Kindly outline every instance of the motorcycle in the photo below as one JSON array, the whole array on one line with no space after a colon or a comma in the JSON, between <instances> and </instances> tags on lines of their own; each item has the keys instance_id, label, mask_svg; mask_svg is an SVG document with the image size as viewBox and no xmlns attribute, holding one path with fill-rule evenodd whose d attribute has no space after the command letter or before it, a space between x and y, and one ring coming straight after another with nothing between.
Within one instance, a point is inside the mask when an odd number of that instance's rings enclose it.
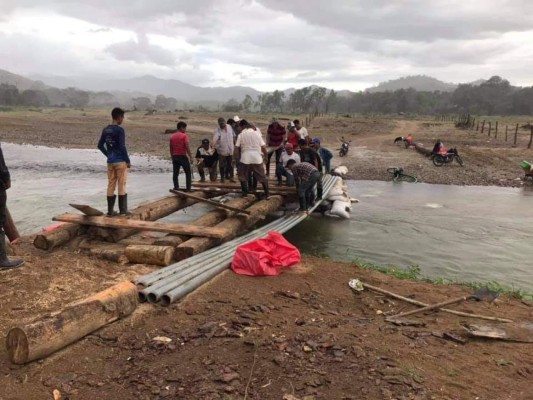
<instances>
[{"instance_id":1,"label":"motorcycle","mask_svg":"<svg viewBox=\"0 0 533 400\"><path fill-rule=\"evenodd\" d=\"M439 167L445 164L453 162L453 160L456 160L462 168L464 164L462 159L455 148L451 148L446 154L433 154L432 156L432 160L434 165Z\"/></svg>"},{"instance_id":2,"label":"motorcycle","mask_svg":"<svg viewBox=\"0 0 533 400\"><path fill-rule=\"evenodd\" d=\"M339 155L340 157L344 157L348 152L349 148L349 143L350 145L351 141L346 141L343 136L341 139L342 145L341 143L341 147L339 150Z\"/></svg>"}]
</instances>

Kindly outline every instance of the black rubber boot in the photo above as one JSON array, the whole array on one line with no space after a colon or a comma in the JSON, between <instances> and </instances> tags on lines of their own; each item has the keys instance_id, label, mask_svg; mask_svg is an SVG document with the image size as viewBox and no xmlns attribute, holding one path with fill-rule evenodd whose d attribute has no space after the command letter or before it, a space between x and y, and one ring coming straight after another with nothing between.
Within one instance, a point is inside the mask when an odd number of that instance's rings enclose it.
<instances>
[{"instance_id":1,"label":"black rubber boot","mask_svg":"<svg viewBox=\"0 0 533 400\"><path fill-rule=\"evenodd\" d=\"M303 211L307 211L306 202L305 197L299 197L299 201L300 207L298 211L303 212Z\"/></svg>"},{"instance_id":2,"label":"black rubber boot","mask_svg":"<svg viewBox=\"0 0 533 400\"><path fill-rule=\"evenodd\" d=\"M123 195L119 195L118 197L119 209L120 215L131 215L131 212L128 211L127 200L127 194Z\"/></svg>"},{"instance_id":3,"label":"black rubber boot","mask_svg":"<svg viewBox=\"0 0 533 400\"><path fill-rule=\"evenodd\" d=\"M264 191L264 199L268 199L269 197L269 186L268 182L262 182L262 186Z\"/></svg>"},{"instance_id":4,"label":"black rubber boot","mask_svg":"<svg viewBox=\"0 0 533 400\"><path fill-rule=\"evenodd\" d=\"M2 230L0 233L0 270L5 270L14 268L24 265L24 259L18 259L10 260L7 256L6 246L5 239L5 234Z\"/></svg>"},{"instance_id":5,"label":"black rubber boot","mask_svg":"<svg viewBox=\"0 0 533 400\"><path fill-rule=\"evenodd\" d=\"M247 197L249 192L248 186L248 182L242 182L241 180L241 188L243 197Z\"/></svg>"},{"instance_id":6,"label":"black rubber boot","mask_svg":"<svg viewBox=\"0 0 533 400\"><path fill-rule=\"evenodd\" d=\"M116 199L116 195L112 195L114 196L107 196L107 200L108 210L107 216L113 216L117 215L117 212L114 211L114 207Z\"/></svg>"}]
</instances>

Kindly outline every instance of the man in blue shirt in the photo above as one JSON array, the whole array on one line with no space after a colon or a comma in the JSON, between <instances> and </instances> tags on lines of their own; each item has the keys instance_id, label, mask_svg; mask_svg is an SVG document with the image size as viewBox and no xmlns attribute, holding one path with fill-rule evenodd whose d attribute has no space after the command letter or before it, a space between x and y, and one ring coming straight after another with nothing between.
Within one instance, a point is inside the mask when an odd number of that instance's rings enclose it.
<instances>
[{"instance_id":1,"label":"man in blue shirt","mask_svg":"<svg viewBox=\"0 0 533 400\"><path fill-rule=\"evenodd\" d=\"M119 209L121 215L128 215L132 214L128 211L127 202L126 184L127 178L127 170L131 165L127 150L125 144L125 132L121 125L124 119L124 111L120 108L114 108L111 114L113 123L104 128L98 143L98 148L107 158L107 163L108 183L107 192L108 216L112 216L116 215L114 208L116 198L115 191L118 185Z\"/></svg>"}]
</instances>

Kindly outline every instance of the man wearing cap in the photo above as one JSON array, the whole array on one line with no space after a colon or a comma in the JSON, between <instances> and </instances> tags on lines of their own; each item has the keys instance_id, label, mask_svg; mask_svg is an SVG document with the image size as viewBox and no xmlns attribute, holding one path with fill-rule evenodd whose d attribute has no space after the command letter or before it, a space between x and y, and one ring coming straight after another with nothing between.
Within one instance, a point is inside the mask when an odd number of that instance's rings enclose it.
<instances>
[{"instance_id":1,"label":"man wearing cap","mask_svg":"<svg viewBox=\"0 0 533 400\"><path fill-rule=\"evenodd\" d=\"M263 163L265 163L268 156L266 146L261 134L260 130L243 119L239 124L243 129L241 133L238 137L235 145L234 156L235 159L240 159L239 172L238 178L241 184L243 197L247 197L249 190L249 180L252 175L256 180L262 184L265 194L265 198L269 198L269 192L268 181L265 174Z\"/></svg>"},{"instance_id":2,"label":"man wearing cap","mask_svg":"<svg viewBox=\"0 0 533 400\"><path fill-rule=\"evenodd\" d=\"M210 181L216 181L217 177L217 169L218 155L216 149L210 147L210 143L208 139L203 139L201 146L197 148L195 157L196 159L196 163L200 177L200 182L205 182L205 173L204 169L207 168L209 173L209 177Z\"/></svg>"},{"instance_id":3,"label":"man wearing cap","mask_svg":"<svg viewBox=\"0 0 533 400\"><path fill-rule=\"evenodd\" d=\"M276 162L276 166L279 164L281 155L283 150L282 146L286 136L286 131L284 127L280 124L278 120L273 119L272 123L268 126L267 133L267 139L266 143L268 147L268 160L266 166L266 174L268 177L270 170L270 164L272 156L275 152L276 156L275 160Z\"/></svg>"},{"instance_id":4,"label":"man wearing cap","mask_svg":"<svg viewBox=\"0 0 533 400\"><path fill-rule=\"evenodd\" d=\"M282 185L282 176L286 176L286 182L287 186L295 186L294 177L292 173L286 166L289 160L294 160L297 164L300 163L300 157L293 149L293 145L290 143L285 143L285 152L283 152L280 158L280 162L276 168L276 174L278 187Z\"/></svg>"},{"instance_id":5,"label":"man wearing cap","mask_svg":"<svg viewBox=\"0 0 533 400\"><path fill-rule=\"evenodd\" d=\"M232 161L233 161L232 157L234 152L234 145L236 136L231 126L227 124L224 118L220 117L218 120L218 126L214 132L213 143L213 147L217 150L218 156L220 173L221 177L221 182L224 183L225 179L229 179L230 182L234 182L234 174Z\"/></svg>"},{"instance_id":6,"label":"man wearing cap","mask_svg":"<svg viewBox=\"0 0 533 400\"><path fill-rule=\"evenodd\" d=\"M114 208L116 199L115 190L118 189L119 211L121 215L127 215L132 214L128 211L126 185L127 177L127 170L131 165L125 142L125 130L119 125L123 124L125 111L118 107L113 109L111 113L112 119L112 123L103 130L97 146L100 151L107 157L107 171L108 179L107 194L108 216L112 216L116 215Z\"/></svg>"},{"instance_id":7,"label":"man wearing cap","mask_svg":"<svg viewBox=\"0 0 533 400\"><path fill-rule=\"evenodd\" d=\"M325 173L330 173L331 167L331 161L333 157L333 155L331 151L326 148L322 147L321 146L321 142L319 138L314 138L312 142L312 145L322 161L322 166L324 167ZM323 172L322 170L319 172Z\"/></svg>"},{"instance_id":8,"label":"man wearing cap","mask_svg":"<svg viewBox=\"0 0 533 400\"><path fill-rule=\"evenodd\" d=\"M288 132L287 142L293 145L293 147L294 151L298 152L299 150L298 144L299 138L298 132L297 132L295 124L291 121L290 121L287 126L289 133Z\"/></svg>"}]
</instances>

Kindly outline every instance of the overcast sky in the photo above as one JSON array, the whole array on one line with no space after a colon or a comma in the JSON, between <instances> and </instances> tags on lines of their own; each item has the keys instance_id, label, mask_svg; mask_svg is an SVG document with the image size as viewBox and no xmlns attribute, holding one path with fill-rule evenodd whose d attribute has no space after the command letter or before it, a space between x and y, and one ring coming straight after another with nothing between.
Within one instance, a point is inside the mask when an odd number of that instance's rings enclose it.
<instances>
[{"instance_id":1,"label":"overcast sky","mask_svg":"<svg viewBox=\"0 0 533 400\"><path fill-rule=\"evenodd\" d=\"M425 0L254 0L112 0L0 0L0 68L24 75L36 75L130 77L148 74L163 78L171 78L202 86L251 86L262 91L317 84L336 89L360 90L383 81L409 75L425 74L449 82L467 82L497 74L520 86L533 86L533 2L518 0L429 1Z\"/></svg>"}]
</instances>

